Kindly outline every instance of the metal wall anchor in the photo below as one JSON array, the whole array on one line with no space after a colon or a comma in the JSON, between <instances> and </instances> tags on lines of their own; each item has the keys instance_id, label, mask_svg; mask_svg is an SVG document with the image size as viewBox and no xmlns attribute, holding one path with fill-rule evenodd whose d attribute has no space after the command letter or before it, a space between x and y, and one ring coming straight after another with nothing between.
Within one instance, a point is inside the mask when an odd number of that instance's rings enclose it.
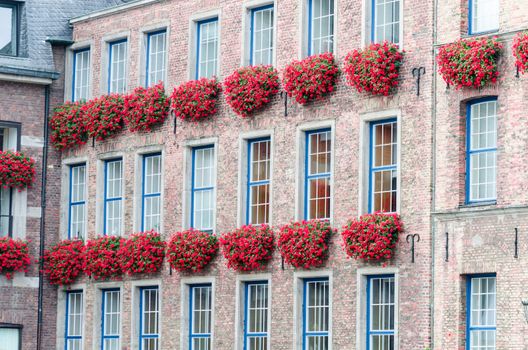
<instances>
[{"instance_id":1,"label":"metal wall anchor","mask_svg":"<svg viewBox=\"0 0 528 350\"><path fill-rule=\"evenodd\" d=\"M407 243L411 242L411 254L412 256L411 263L414 263L415 261L415 241L416 243L420 241L420 238L419 234L408 234L406 238ZM416 238L416 242L415 240Z\"/></svg>"},{"instance_id":2,"label":"metal wall anchor","mask_svg":"<svg viewBox=\"0 0 528 350\"><path fill-rule=\"evenodd\" d=\"M420 94L420 82L421 76L425 74L425 68L423 67L412 68L412 74L416 81L415 85L416 83L417 96L421 95Z\"/></svg>"}]
</instances>

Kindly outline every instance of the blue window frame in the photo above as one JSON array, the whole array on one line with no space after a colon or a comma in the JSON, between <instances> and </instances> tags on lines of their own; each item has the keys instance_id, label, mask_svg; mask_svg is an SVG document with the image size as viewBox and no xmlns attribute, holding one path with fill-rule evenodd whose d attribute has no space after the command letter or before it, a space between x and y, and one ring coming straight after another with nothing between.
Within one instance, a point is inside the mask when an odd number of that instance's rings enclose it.
<instances>
[{"instance_id":1,"label":"blue window frame","mask_svg":"<svg viewBox=\"0 0 528 350\"><path fill-rule=\"evenodd\" d=\"M468 34L472 35L499 31L499 21L500 7L499 0L469 0L468 21Z\"/></svg>"},{"instance_id":2,"label":"blue window frame","mask_svg":"<svg viewBox=\"0 0 528 350\"><path fill-rule=\"evenodd\" d=\"M467 298L466 305L467 309L466 322L466 350L478 350L482 349L491 350L496 350L496 274L483 274L481 275L473 275L467 276L467 285L466 290Z\"/></svg>"},{"instance_id":3,"label":"blue window frame","mask_svg":"<svg viewBox=\"0 0 528 350\"><path fill-rule=\"evenodd\" d=\"M334 0L308 0L308 55L314 55L329 52L333 52L334 50Z\"/></svg>"},{"instance_id":4,"label":"blue window frame","mask_svg":"<svg viewBox=\"0 0 528 350\"><path fill-rule=\"evenodd\" d=\"M251 9L251 22L250 45L250 65L269 65L273 64L274 44L274 4Z\"/></svg>"},{"instance_id":5,"label":"blue window frame","mask_svg":"<svg viewBox=\"0 0 528 350\"><path fill-rule=\"evenodd\" d=\"M73 63L72 86L72 101L87 100L89 96L90 84L90 48L86 48L81 50L77 50L73 52Z\"/></svg>"},{"instance_id":6,"label":"blue window frame","mask_svg":"<svg viewBox=\"0 0 528 350\"><path fill-rule=\"evenodd\" d=\"M398 45L400 44L400 30L401 20L400 16L401 8L401 0L372 0L372 10L371 41L378 43L385 41L391 42Z\"/></svg>"},{"instance_id":7,"label":"blue window frame","mask_svg":"<svg viewBox=\"0 0 528 350\"><path fill-rule=\"evenodd\" d=\"M369 212L397 212L398 182L398 139L397 122L395 118L374 122L370 124L369 179Z\"/></svg>"},{"instance_id":8,"label":"blue window frame","mask_svg":"<svg viewBox=\"0 0 528 350\"><path fill-rule=\"evenodd\" d=\"M83 291L70 291L66 293L66 305L65 336L65 350L82 350L83 344Z\"/></svg>"},{"instance_id":9,"label":"blue window frame","mask_svg":"<svg viewBox=\"0 0 528 350\"><path fill-rule=\"evenodd\" d=\"M467 130L466 145L466 203L496 201L497 142L497 112L498 106L496 97L474 100L467 105L466 130Z\"/></svg>"},{"instance_id":10,"label":"blue window frame","mask_svg":"<svg viewBox=\"0 0 528 350\"><path fill-rule=\"evenodd\" d=\"M146 69L146 87L154 85L165 79L166 67L166 30L161 30L147 34L147 46Z\"/></svg>"},{"instance_id":11,"label":"blue window frame","mask_svg":"<svg viewBox=\"0 0 528 350\"><path fill-rule=\"evenodd\" d=\"M265 224L269 223L270 215L270 190L271 168L271 139L268 137L264 138L254 139L248 141L248 157L247 180L247 194L246 217L246 224Z\"/></svg>"},{"instance_id":12,"label":"blue window frame","mask_svg":"<svg viewBox=\"0 0 528 350\"><path fill-rule=\"evenodd\" d=\"M190 313L189 318L190 322L189 329L189 346L190 350L208 350L212 348L211 340L212 320L213 316L212 303L212 284L199 284L197 285L190 285L190 303L189 307Z\"/></svg>"},{"instance_id":13,"label":"blue window frame","mask_svg":"<svg viewBox=\"0 0 528 350\"><path fill-rule=\"evenodd\" d=\"M127 40L125 39L109 43L108 78L108 93L122 93L126 92L126 74L127 52Z\"/></svg>"},{"instance_id":14,"label":"blue window frame","mask_svg":"<svg viewBox=\"0 0 528 350\"><path fill-rule=\"evenodd\" d=\"M269 314L269 290L267 281L258 281L254 282L249 282L245 284L244 331L244 350L267 350L269 341L269 324L268 320Z\"/></svg>"},{"instance_id":15,"label":"blue window frame","mask_svg":"<svg viewBox=\"0 0 528 350\"><path fill-rule=\"evenodd\" d=\"M203 78L201 77L210 78L217 75L218 63L219 40L218 29L218 19L217 17L206 20L197 22L197 37L196 72L196 79Z\"/></svg>"},{"instance_id":16,"label":"blue window frame","mask_svg":"<svg viewBox=\"0 0 528 350\"><path fill-rule=\"evenodd\" d=\"M306 132L305 149L305 173L304 196L305 200L304 207L304 216L306 220L315 219L331 219L331 195L332 157L332 132L330 128L317 130L309 131Z\"/></svg>"},{"instance_id":17,"label":"blue window frame","mask_svg":"<svg viewBox=\"0 0 528 350\"><path fill-rule=\"evenodd\" d=\"M122 235L122 229L123 191L123 163L122 159L105 160L105 178L104 201L104 227L103 232L108 235Z\"/></svg>"},{"instance_id":18,"label":"blue window frame","mask_svg":"<svg viewBox=\"0 0 528 350\"><path fill-rule=\"evenodd\" d=\"M328 278L311 278L309 279L304 279L303 298L303 350L325 350L329 348L330 303L330 290Z\"/></svg>"},{"instance_id":19,"label":"blue window frame","mask_svg":"<svg viewBox=\"0 0 528 350\"><path fill-rule=\"evenodd\" d=\"M140 321L139 344L139 350L158 350L159 346L159 340L160 336L159 331L159 315L160 311L159 306L159 290L157 286L145 287L140 288Z\"/></svg>"},{"instance_id":20,"label":"blue window frame","mask_svg":"<svg viewBox=\"0 0 528 350\"><path fill-rule=\"evenodd\" d=\"M395 321L396 303L395 280L394 275L375 275L367 277L367 334L366 338L367 350L393 350L395 347Z\"/></svg>"},{"instance_id":21,"label":"blue window frame","mask_svg":"<svg viewBox=\"0 0 528 350\"><path fill-rule=\"evenodd\" d=\"M215 186L215 150L214 145L209 145L192 148L192 166L191 215L190 222L192 228L206 232L213 232L214 227L215 205L215 198L214 194Z\"/></svg>"},{"instance_id":22,"label":"blue window frame","mask_svg":"<svg viewBox=\"0 0 528 350\"><path fill-rule=\"evenodd\" d=\"M161 153L153 153L155 154L143 155L143 162L142 197L142 216L141 227L142 231L154 230L159 232L161 219L161 201L162 161Z\"/></svg>"},{"instance_id":23,"label":"blue window frame","mask_svg":"<svg viewBox=\"0 0 528 350\"><path fill-rule=\"evenodd\" d=\"M70 180L69 193L69 224L68 237L69 239L76 238L84 239L86 236L86 163L71 166L69 180Z\"/></svg>"},{"instance_id":24,"label":"blue window frame","mask_svg":"<svg viewBox=\"0 0 528 350\"><path fill-rule=\"evenodd\" d=\"M102 308L101 333L102 337L101 342L101 350L119 350L120 346L121 308L120 300L121 298L121 294L120 289L104 289L102 292Z\"/></svg>"}]
</instances>

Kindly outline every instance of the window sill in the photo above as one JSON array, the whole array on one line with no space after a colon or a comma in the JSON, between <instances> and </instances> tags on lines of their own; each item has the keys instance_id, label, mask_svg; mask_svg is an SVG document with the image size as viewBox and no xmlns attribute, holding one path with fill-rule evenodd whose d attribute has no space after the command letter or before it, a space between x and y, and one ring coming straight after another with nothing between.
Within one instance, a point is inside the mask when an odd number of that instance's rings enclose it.
<instances>
[{"instance_id":1,"label":"window sill","mask_svg":"<svg viewBox=\"0 0 528 350\"><path fill-rule=\"evenodd\" d=\"M473 32L469 33L469 32L465 35L463 36L466 38L483 36L487 36L493 34L497 34L499 33L499 29L498 28L496 29L487 31L479 32Z\"/></svg>"},{"instance_id":2,"label":"window sill","mask_svg":"<svg viewBox=\"0 0 528 350\"><path fill-rule=\"evenodd\" d=\"M495 206L497 205L497 201L495 200L490 200L492 201L473 202L468 203L460 205L459 204L459 209L467 209L485 207Z\"/></svg>"}]
</instances>

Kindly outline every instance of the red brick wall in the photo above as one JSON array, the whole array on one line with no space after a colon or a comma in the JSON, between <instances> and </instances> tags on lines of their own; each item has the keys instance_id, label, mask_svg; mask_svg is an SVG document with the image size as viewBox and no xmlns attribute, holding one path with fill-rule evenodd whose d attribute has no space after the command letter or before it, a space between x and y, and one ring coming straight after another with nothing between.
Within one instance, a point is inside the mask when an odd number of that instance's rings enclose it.
<instances>
[{"instance_id":1,"label":"red brick wall","mask_svg":"<svg viewBox=\"0 0 528 350\"><path fill-rule=\"evenodd\" d=\"M357 93L341 80L337 90L329 99L302 107L290 102L288 118L283 116L283 102L276 98L266 110L249 119L242 119L234 115L222 101L219 114L213 119L200 124L178 123L177 134L173 134L172 121L167 121L161 130L145 135L126 132L112 140L89 145L63 155L64 160L77 156L87 156L89 167L88 231L90 236L95 235L96 209L96 160L102 154L114 150L124 152L126 209L125 232L133 231L134 166L136 151L144 145L162 145L164 149L164 236L176 231L182 227L182 196L184 143L188 140L218 136L217 229L221 233L237 226L239 133L252 130L274 129L273 222L276 226L294 219L296 176L296 127L311 120L335 120L334 211L334 225L339 228L350 218L358 215L359 173L363 166L359 164L361 116L367 113L395 109L401 109L401 213L408 234L421 234L421 240L416 247L416 264L410 264L409 246L403 236L398 246L396 257L387 264L399 268L400 286L399 349L424 349L430 346L430 237L431 169L432 25L433 3L414 1L404 3L403 41L406 54L401 83L397 94L391 97L373 97ZM221 9L220 77L225 77L238 67L241 61L242 1L169 1L79 23L74 26L75 41L93 40L92 55L93 94L98 95L100 90L102 36L130 30L129 51L129 89L138 84L140 28L159 22L170 21L168 90L188 79L189 17L199 12L212 9ZM347 259L340 245L341 239L338 234L333 238L330 258L325 267L333 271L333 349L350 349L356 346L357 267L382 265L366 264ZM271 349L291 349L293 345L293 268L280 270L280 257L276 254L266 271L271 273L273 294L271 336ZM234 349L235 295L236 273L226 269L224 260L219 256L203 276L216 276L214 349ZM292 60L299 57L300 19L300 1L279 1L277 5L277 68L281 69ZM158 276L162 281L162 349L180 348L180 274L174 272L171 277L166 270ZM349 51L362 46L361 31L361 2L337 0L337 56L340 64ZM87 287L86 348L92 348L99 337L99 321L94 319L94 311L101 307L94 302L95 284L85 280ZM130 282L126 279L123 294L123 346L129 348L131 313L131 297ZM424 66L427 72L422 78L420 97L416 96L411 68Z\"/></svg>"}]
</instances>

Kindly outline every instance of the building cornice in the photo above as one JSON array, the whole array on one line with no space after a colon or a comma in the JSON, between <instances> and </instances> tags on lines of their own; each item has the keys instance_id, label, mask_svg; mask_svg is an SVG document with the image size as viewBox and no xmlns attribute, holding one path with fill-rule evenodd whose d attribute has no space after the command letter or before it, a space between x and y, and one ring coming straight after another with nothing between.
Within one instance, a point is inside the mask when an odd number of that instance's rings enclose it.
<instances>
[{"instance_id":1,"label":"building cornice","mask_svg":"<svg viewBox=\"0 0 528 350\"><path fill-rule=\"evenodd\" d=\"M136 0L134 1L125 3L112 7L101 10L96 11L77 17L72 18L69 22L71 25L82 22L87 21L98 18L107 16L126 11L136 8L164 1L165 0Z\"/></svg>"}]
</instances>

